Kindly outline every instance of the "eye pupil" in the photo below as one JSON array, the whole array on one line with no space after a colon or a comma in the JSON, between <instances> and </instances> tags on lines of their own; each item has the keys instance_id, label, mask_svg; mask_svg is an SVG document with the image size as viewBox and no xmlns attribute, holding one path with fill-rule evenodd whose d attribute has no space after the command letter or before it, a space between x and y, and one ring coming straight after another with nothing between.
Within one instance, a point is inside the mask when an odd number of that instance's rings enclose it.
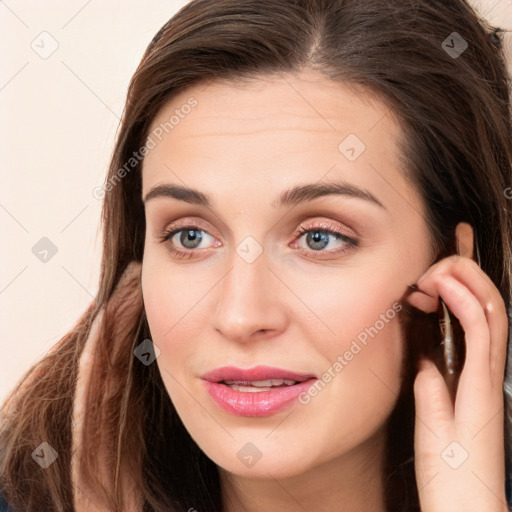
<instances>
[{"instance_id":1,"label":"eye pupil","mask_svg":"<svg viewBox=\"0 0 512 512\"><path fill-rule=\"evenodd\" d=\"M321 231L313 231L309 233L307 238L315 244L325 242L327 245L328 241L328 235L325 233ZM313 247L316 249L320 249L323 247Z\"/></svg>"},{"instance_id":2,"label":"eye pupil","mask_svg":"<svg viewBox=\"0 0 512 512\"><path fill-rule=\"evenodd\" d=\"M180 243L182 243L184 247L189 248L195 248L194 243L199 242L195 245L199 245L202 239L202 235L197 234L200 230L193 229L183 230L180 239ZM192 241L192 247L189 246L190 241Z\"/></svg>"}]
</instances>

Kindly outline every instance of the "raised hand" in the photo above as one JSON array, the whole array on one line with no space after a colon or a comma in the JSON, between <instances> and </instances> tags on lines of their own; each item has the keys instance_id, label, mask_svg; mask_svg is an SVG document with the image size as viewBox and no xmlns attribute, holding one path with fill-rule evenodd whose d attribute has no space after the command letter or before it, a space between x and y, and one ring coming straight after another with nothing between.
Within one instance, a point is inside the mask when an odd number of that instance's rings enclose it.
<instances>
[{"instance_id":1,"label":"raised hand","mask_svg":"<svg viewBox=\"0 0 512 512\"><path fill-rule=\"evenodd\" d=\"M471 258L463 256L451 256L440 261L428 269L417 282L418 290L408 298L413 306L426 312L436 312L440 297L459 321L465 333L466 359L459 381L454 406L443 377L433 362L424 360L414 384L416 408L415 441L415 469L422 512L508 512L505 491L504 417L503 385L508 331L508 320L503 299L491 280Z\"/></svg>"},{"instance_id":2,"label":"raised hand","mask_svg":"<svg viewBox=\"0 0 512 512\"><path fill-rule=\"evenodd\" d=\"M80 359L73 411L72 434L72 457L71 464L75 512L110 512L100 493L89 485L82 476L80 469L80 460L83 450L89 449L97 452L101 465L98 469L98 475L107 486L112 480L112 468L108 466L105 456L105 449L110 440L99 431L97 435L98 443L91 447L85 447L82 441L83 429L83 419L88 414L87 395L89 384L95 376L92 371L99 343L103 341L101 335L107 321L115 324L109 326L114 329L114 338L121 343L127 339L124 334L133 330L142 310L142 295L140 286L141 264L137 262L131 262L119 282L106 307L100 310L93 323ZM129 480L129 474L122 483L125 508L127 512L141 512L142 504ZM115 388L114 375L107 375L105 386L105 399L109 397L109 392ZM114 349L130 351L130 346L119 346Z\"/></svg>"}]
</instances>

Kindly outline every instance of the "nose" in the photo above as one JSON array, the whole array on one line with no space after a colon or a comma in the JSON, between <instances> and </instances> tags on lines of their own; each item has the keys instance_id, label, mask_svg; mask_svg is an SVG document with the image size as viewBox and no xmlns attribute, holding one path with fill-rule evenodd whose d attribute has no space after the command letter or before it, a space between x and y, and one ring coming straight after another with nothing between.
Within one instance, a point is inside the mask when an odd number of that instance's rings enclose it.
<instances>
[{"instance_id":1,"label":"nose","mask_svg":"<svg viewBox=\"0 0 512 512\"><path fill-rule=\"evenodd\" d=\"M217 288L217 306L212 317L215 330L227 339L238 342L247 342L257 339L274 337L286 329L288 318L286 289L268 264L267 258L262 254L255 261L248 263L237 255L233 259L233 265L219 284Z\"/></svg>"}]
</instances>

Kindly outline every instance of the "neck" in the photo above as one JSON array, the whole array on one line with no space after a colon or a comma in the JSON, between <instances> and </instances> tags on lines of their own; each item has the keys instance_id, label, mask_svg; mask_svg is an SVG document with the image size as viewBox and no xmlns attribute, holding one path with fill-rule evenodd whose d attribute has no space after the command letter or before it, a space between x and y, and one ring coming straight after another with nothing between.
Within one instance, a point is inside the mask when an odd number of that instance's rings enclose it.
<instances>
[{"instance_id":1,"label":"neck","mask_svg":"<svg viewBox=\"0 0 512 512\"><path fill-rule=\"evenodd\" d=\"M288 477L277 479L270 476L266 478L254 478L241 477L219 468L223 502L223 512L283 512L303 512L308 509L318 512L366 512L370 509L374 512L385 512L383 468L386 440L384 431L379 431L375 436L353 450L338 457L319 464L300 474L292 474Z\"/></svg>"}]
</instances>

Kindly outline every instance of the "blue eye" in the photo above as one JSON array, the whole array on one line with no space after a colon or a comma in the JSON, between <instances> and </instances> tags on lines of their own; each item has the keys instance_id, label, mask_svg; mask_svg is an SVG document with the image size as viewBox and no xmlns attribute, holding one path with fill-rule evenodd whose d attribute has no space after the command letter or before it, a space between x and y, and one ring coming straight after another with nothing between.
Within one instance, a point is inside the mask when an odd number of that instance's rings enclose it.
<instances>
[{"instance_id":1,"label":"blue eye","mask_svg":"<svg viewBox=\"0 0 512 512\"><path fill-rule=\"evenodd\" d=\"M306 244L310 247L312 252L325 254L330 257L342 253L346 252L352 248L359 245L358 241L329 226L321 225L323 226L311 227L301 227L298 231L299 238L305 237ZM333 249L326 251L323 250L333 238L337 241L342 243L342 247L337 249Z\"/></svg>"},{"instance_id":2,"label":"blue eye","mask_svg":"<svg viewBox=\"0 0 512 512\"><path fill-rule=\"evenodd\" d=\"M186 251L176 248L173 243L168 243L167 247L169 251L179 257L186 258L192 257L193 250L198 248L204 237L203 235L197 233L207 233L196 226L186 226L188 227L172 230L167 230L161 238L161 242L165 243L172 240L177 233L182 233L179 237L179 242L188 250Z\"/></svg>"},{"instance_id":3,"label":"blue eye","mask_svg":"<svg viewBox=\"0 0 512 512\"><path fill-rule=\"evenodd\" d=\"M358 246L359 242L353 238L346 235L330 224L320 223L319 225L308 227L301 226L295 234L295 238L301 238L306 234L305 241L312 248L309 250L300 248L300 251L315 254L322 254L322 257L332 257L348 251L352 248ZM188 225L175 229L169 228L160 238L161 243L165 243L170 253L179 258L191 258L206 237L212 237L207 232L196 225ZM342 247L326 251L322 250L329 244L331 238L342 243ZM179 233L178 242L184 249L178 248L172 240Z\"/></svg>"},{"instance_id":4,"label":"blue eye","mask_svg":"<svg viewBox=\"0 0 512 512\"><path fill-rule=\"evenodd\" d=\"M302 228L299 231L301 238L305 235L306 244L310 246L314 252L339 252L339 250L322 251L325 247L329 245L330 240L334 238L337 241L341 241L346 246L352 246L356 245L356 241L349 237L338 231L333 231L329 229L320 229L316 228L312 229Z\"/></svg>"}]
</instances>

